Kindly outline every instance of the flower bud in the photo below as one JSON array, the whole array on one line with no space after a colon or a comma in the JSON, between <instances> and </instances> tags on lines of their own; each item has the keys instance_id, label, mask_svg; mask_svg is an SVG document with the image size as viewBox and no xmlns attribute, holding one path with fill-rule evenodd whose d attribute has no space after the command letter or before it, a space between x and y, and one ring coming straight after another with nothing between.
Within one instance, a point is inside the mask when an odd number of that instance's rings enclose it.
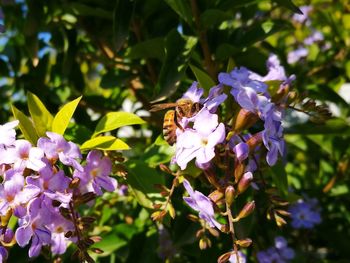
<instances>
[{"instance_id":1,"label":"flower bud","mask_svg":"<svg viewBox=\"0 0 350 263\"><path fill-rule=\"evenodd\" d=\"M249 186L252 180L253 180L253 176L251 172L246 172L240 180L238 184L238 191L239 193L243 193Z\"/></svg>"},{"instance_id":2,"label":"flower bud","mask_svg":"<svg viewBox=\"0 0 350 263\"><path fill-rule=\"evenodd\" d=\"M14 237L14 233L13 233L12 229L8 228L6 228L5 232L2 228L1 232L3 232L3 234L1 234L0 240L2 245L8 247L10 247L16 244L16 241Z\"/></svg>"},{"instance_id":3,"label":"flower bud","mask_svg":"<svg viewBox=\"0 0 350 263\"><path fill-rule=\"evenodd\" d=\"M248 144L250 152L252 152L257 146L261 144L262 140L262 132L260 132L253 135L253 136L248 139L246 143Z\"/></svg>"},{"instance_id":4,"label":"flower bud","mask_svg":"<svg viewBox=\"0 0 350 263\"><path fill-rule=\"evenodd\" d=\"M248 216L254 211L255 207L255 201L250 201L252 202L248 202L243 208L238 215L234 220L236 222L243 218L244 218Z\"/></svg>"},{"instance_id":5,"label":"flower bud","mask_svg":"<svg viewBox=\"0 0 350 263\"><path fill-rule=\"evenodd\" d=\"M228 261L232 254L232 252L227 252L223 254L218 258L217 262L219 263L223 263L228 262Z\"/></svg>"},{"instance_id":6,"label":"flower bud","mask_svg":"<svg viewBox=\"0 0 350 263\"><path fill-rule=\"evenodd\" d=\"M235 192L236 192L233 186L228 186L225 191L225 200L228 205L231 206L232 202L233 203L235 196Z\"/></svg>"},{"instance_id":7,"label":"flower bud","mask_svg":"<svg viewBox=\"0 0 350 263\"><path fill-rule=\"evenodd\" d=\"M211 193L210 193L208 197L215 203L216 203L221 200L224 196L223 190L220 190L218 189L216 190Z\"/></svg>"},{"instance_id":8,"label":"flower bud","mask_svg":"<svg viewBox=\"0 0 350 263\"><path fill-rule=\"evenodd\" d=\"M256 114L245 109L241 109L238 114L236 119L234 129L235 133L237 133L244 130L249 128L257 122L259 118Z\"/></svg>"},{"instance_id":9,"label":"flower bud","mask_svg":"<svg viewBox=\"0 0 350 263\"><path fill-rule=\"evenodd\" d=\"M234 175L235 179L235 183L239 182L239 181L242 177L244 173L245 168L245 164L241 163L239 163L235 166Z\"/></svg>"},{"instance_id":10,"label":"flower bud","mask_svg":"<svg viewBox=\"0 0 350 263\"><path fill-rule=\"evenodd\" d=\"M250 238L246 238L246 239L237 240L235 243L241 247L249 247L251 245L252 241Z\"/></svg>"},{"instance_id":11,"label":"flower bud","mask_svg":"<svg viewBox=\"0 0 350 263\"><path fill-rule=\"evenodd\" d=\"M168 203L168 205L167 209L169 213L169 214L173 220L175 218L176 214L175 210L172 204L170 203Z\"/></svg>"},{"instance_id":12,"label":"flower bud","mask_svg":"<svg viewBox=\"0 0 350 263\"><path fill-rule=\"evenodd\" d=\"M278 90L277 90L276 94L273 95L271 99L274 103L278 103L280 102L290 94L288 94L289 90L289 86L288 84L284 85L282 84Z\"/></svg>"},{"instance_id":13,"label":"flower bud","mask_svg":"<svg viewBox=\"0 0 350 263\"><path fill-rule=\"evenodd\" d=\"M206 238L208 237L205 237L201 238L199 242L199 246L201 250L204 250L210 247L211 247L211 243L210 239Z\"/></svg>"}]
</instances>

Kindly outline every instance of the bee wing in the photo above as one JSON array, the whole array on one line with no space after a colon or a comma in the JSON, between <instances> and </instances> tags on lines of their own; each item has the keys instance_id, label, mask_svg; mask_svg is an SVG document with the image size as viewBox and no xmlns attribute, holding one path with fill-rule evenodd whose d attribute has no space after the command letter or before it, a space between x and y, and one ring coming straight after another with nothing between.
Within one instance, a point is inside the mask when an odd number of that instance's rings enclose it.
<instances>
[{"instance_id":1,"label":"bee wing","mask_svg":"<svg viewBox=\"0 0 350 263\"><path fill-rule=\"evenodd\" d=\"M160 103L162 104L158 104L152 105L149 111L152 112L159 111L164 109L176 107L177 105L177 103Z\"/></svg>"}]
</instances>

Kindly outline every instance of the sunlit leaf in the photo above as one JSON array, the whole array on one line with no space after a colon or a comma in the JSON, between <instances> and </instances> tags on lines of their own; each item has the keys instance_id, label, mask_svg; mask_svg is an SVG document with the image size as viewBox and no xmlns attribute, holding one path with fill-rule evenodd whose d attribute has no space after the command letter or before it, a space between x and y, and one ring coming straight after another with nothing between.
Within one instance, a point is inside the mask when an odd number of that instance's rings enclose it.
<instances>
[{"instance_id":1,"label":"sunlit leaf","mask_svg":"<svg viewBox=\"0 0 350 263\"><path fill-rule=\"evenodd\" d=\"M129 168L129 173L127 179L128 184L131 186L139 203L145 207L152 208L152 203L156 200L161 198L159 191L155 186L157 184L164 184L164 176L158 173L156 170L149 167L143 162L139 161L128 161L127 164Z\"/></svg>"},{"instance_id":2,"label":"sunlit leaf","mask_svg":"<svg viewBox=\"0 0 350 263\"><path fill-rule=\"evenodd\" d=\"M19 121L19 127L25 139L26 139L32 143L34 145L36 145L36 143L39 137L36 131L32 121L23 113L19 110L13 105L12 106L12 111L15 118L16 119Z\"/></svg>"},{"instance_id":3,"label":"sunlit leaf","mask_svg":"<svg viewBox=\"0 0 350 263\"><path fill-rule=\"evenodd\" d=\"M49 111L47 110L45 106L38 97L34 94L30 92L27 93L28 105L29 111L32 119L35 125L35 128L39 136L45 136L46 131L50 131L53 118Z\"/></svg>"},{"instance_id":4,"label":"sunlit leaf","mask_svg":"<svg viewBox=\"0 0 350 263\"><path fill-rule=\"evenodd\" d=\"M81 150L96 149L107 151L124 150L126 150L130 148L126 143L119 139L113 136L100 136L91 139L85 142L80 146Z\"/></svg>"},{"instance_id":5,"label":"sunlit leaf","mask_svg":"<svg viewBox=\"0 0 350 263\"><path fill-rule=\"evenodd\" d=\"M82 97L81 96L76 99L70 102L63 106L53 119L52 126L52 131L57 133L63 135L78 105Z\"/></svg>"},{"instance_id":6,"label":"sunlit leaf","mask_svg":"<svg viewBox=\"0 0 350 263\"><path fill-rule=\"evenodd\" d=\"M146 122L136 115L132 113L124 112L110 112L105 115L98 123L95 130L93 137L101 133L114 130L123 126L133 125L138 124L142 124Z\"/></svg>"},{"instance_id":7,"label":"sunlit leaf","mask_svg":"<svg viewBox=\"0 0 350 263\"><path fill-rule=\"evenodd\" d=\"M205 89L203 90L209 91L210 88L214 86L215 86L215 82L212 79L207 73L193 65L190 65L191 70L192 70L196 77L201 87Z\"/></svg>"}]
</instances>

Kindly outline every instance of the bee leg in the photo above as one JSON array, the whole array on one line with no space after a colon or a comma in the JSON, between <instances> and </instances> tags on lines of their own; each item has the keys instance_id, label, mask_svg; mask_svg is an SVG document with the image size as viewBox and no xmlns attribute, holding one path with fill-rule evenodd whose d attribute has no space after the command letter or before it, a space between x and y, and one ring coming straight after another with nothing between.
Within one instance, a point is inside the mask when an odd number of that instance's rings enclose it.
<instances>
[{"instance_id":1,"label":"bee leg","mask_svg":"<svg viewBox=\"0 0 350 263\"><path fill-rule=\"evenodd\" d=\"M178 119L177 114L175 114L174 119L174 121L177 127L182 131L184 131L184 129L180 124L178 121Z\"/></svg>"}]
</instances>

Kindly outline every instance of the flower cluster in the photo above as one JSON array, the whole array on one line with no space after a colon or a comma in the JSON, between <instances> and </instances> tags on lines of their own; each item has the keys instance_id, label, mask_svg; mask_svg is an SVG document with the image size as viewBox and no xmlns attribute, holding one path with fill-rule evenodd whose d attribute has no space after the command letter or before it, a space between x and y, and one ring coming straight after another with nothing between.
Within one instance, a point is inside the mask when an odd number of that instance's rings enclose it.
<instances>
[{"instance_id":1,"label":"flower cluster","mask_svg":"<svg viewBox=\"0 0 350 263\"><path fill-rule=\"evenodd\" d=\"M312 11L312 7L310 6L304 6L300 7L300 11L301 10L303 14L294 14L292 18L292 20L296 22L298 24L304 24L309 28L311 28L311 31L309 35L305 38L301 44L299 44L298 48L289 52L287 58L287 60L289 64L293 64L308 56L309 52L308 48L307 47L312 45L316 43L320 43L324 41L324 36L322 32L316 29L311 27L311 20L309 16L309 15ZM322 49L325 50L329 48L329 43L323 46Z\"/></svg>"},{"instance_id":2,"label":"flower cluster","mask_svg":"<svg viewBox=\"0 0 350 263\"><path fill-rule=\"evenodd\" d=\"M312 229L315 225L320 223L321 221L320 208L319 208L317 199L313 198L309 199L310 198L305 198L305 200L301 199L296 202L289 207L289 211L291 215L292 220L291 224L293 228L298 229Z\"/></svg>"},{"instance_id":3,"label":"flower cluster","mask_svg":"<svg viewBox=\"0 0 350 263\"><path fill-rule=\"evenodd\" d=\"M96 195L102 195L102 189L109 191L115 191L117 184L116 180L110 177L112 163L107 157L103 157L101 152L95 150L88 153L85 164L81 165L82 155L77 145L64 139L61 135L51 132L46 133L47 137L38 138L37 146L32 146L29 141L22 139L16 139L15 127L19 124L17 120L0 126L0 175L1 179L0 190L0 216L5 225L2 229L3 237L2 243L12 243L11 231L6 225L12 215L18 218L18 226L15 232L15 241L19 246L24 247L30 243L29 257L34 257L39 255L43 246L50 246L52 254L57 255L65 253L68 243L81 241L81 235L77 219L79 216L75 211L76 204L92 201ZM0 246L0 262L7 257L7 250Z\"/></svg>"},{"instance_id":4,"label":"flower cluster","mask_svg":"<svg viewBox=\"0 0 350 263\"><path fill-rule=\"evenodd\" d=\"M194 82L187 92L182 97L187 98L199 103L203 106L201 110L191 118L183 118L179 121L183 129L177 129L176 154L174 160L183 171L189 162L194 159L197 166L202 169L208 166L215 155L215 147L220 144L224 144L229 131L230 132L228 124L220 123L219 117L216 113L218 106L224 102L227 97L223 92L223 85L231 87L230 93L241 109L238 114L234 126L230 128L233 135L229 143L231 149L236 155L237 159L241 162L248 157L250 149L256 147L249 147L247 141L252 135L240 133L245 129L248 128L260 119L263 122L264 128L260 133L255 134L254 138L263 143L267 150L266 162L271 166L277 162L278 155L284 155L284 146L282 120L283 114L283 109L270 94L266 82L273 81L278 81L281 85L277 92L282 94L288 92L288 86L295 77L293 75L288 78L276 55L271 55L267 62L268 72L266 76L261 76L243 67L235 69L229 73L220 73L218 77L220 84L210 89L208 98L201 98L203 94L203 89L198 88L198 83ZM281 102L285 98L281 97L277 102ZM245 137L247 140L241 140Z\"/></svg>"},{"instance_id":5,"label":"flower cluster","mask_svg":"<svg viewBox=\"0 0 350 263\"><path fill-rule=\"evenodd\" d=\"M210 90L209 95L206 99L201 99L203 93L203 89L197 87L198 83L194 82L187 92L182 97L190 99L195 103L199 102L204 106L196 115L191 118L183 118L180 123L184 130L177 129L176 134L177 132L176 155L174 161L179 165L181 169L185 169L191 160L196 159L197 166L202 167L209 163L211 159L213 159L215 155L215 146L225 140L225 128L224 124L218 122L218 115L215 113L218 106L226 99L227 95L221 93L223 88L222 85L214 87Z\"/></svg>"},{"instance_id":6,"label":"flower cluster","mask_svg":"<svg viewBox=\"0 0 350 263\"><path fill-rule=\"evenodd\" d=\"M217 230L234 235L234 223L250 215L255 210L255 200L249 201L238 210L237 214L232 214L231 207L237 197L245 192L251 184L254 188L259 189L259 185L253 182L254 178L253 173L262 165L272 166L276 164L279 157L284 155L285 151L282 122L285 109L288 105L289 94L289 87L295 76L287 76L276 55L270 55L266 64L268 71L266 75L262 76L244 67L234 68L230 73L218 73L219 85L215 86L210 89L207 97L203 97L204 91L195 81L182 97L181 100L192 101L196 108L192 115L178 114L176 121L176 151L172 161L184 171L192 160L201 171L208 181L215 189L207 196L193 188L186 179L178 180L178 176L174 179L173 187L181 181L189 196L184 197L185 202L198 213L199 217L192 217L196 220L202 220L203 229L198 231L196 236L200 239L199 245L202 250L212 244L205 233L206 229L211 233L217 232ZM244 255L239 251L239 247L248 247L252 241L248 238L235 241L233 247L238 254L233 255L232 251L224 253L220 258L220 262L230 261L235 262L236 260L244 262ZM153 218L160 219L165 215L167 210L165 208L162 212L156 211ZM222 110L226 112L226 117L221 117L219 109L219 105L223 105ZM221 223L223 215L227 219L226 224ZM176 112L184 112L179 105ZM229 102L224 104L229 97ZM219 214L221 219L217 220ZM173 211L172 216L176 215ZM290 251L286 249L282 251Z\"/></svg>"},{"instance_id":7,"label":"flower cluster","mask_svg":"<svg viewBox=\"0 0 350 263\"><path fill-rule=\"evenodd\" d=\"M272 263L270 262L286 263L293 259L295 257L295 253L293 249L289 248L286 239L280 236L275 238L275 242L273 247L268 248L268 249L263 251L259 251L257 254L257 258L259 263Z\"/></svg>"}]
</instances>

